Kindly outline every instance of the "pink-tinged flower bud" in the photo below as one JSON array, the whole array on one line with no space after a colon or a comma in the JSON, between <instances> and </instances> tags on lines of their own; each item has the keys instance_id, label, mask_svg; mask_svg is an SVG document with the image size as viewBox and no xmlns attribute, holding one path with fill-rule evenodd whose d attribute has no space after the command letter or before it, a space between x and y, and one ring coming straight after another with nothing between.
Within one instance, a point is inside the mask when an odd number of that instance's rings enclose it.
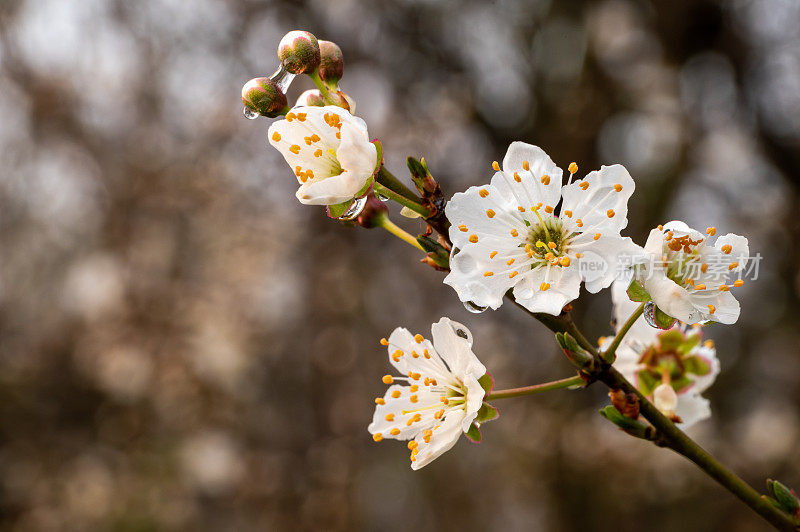
<instances>
[{"instance_id":1,"label":"pink-tinged flower bud","mask_svg":"<svg viewBox=\"0 0 800 532\"><path fill-rule=\"evenodd\" d=\"M298 98L296 102L295 106L317 106L322 107L326 105L325 101L321 94L319 90L315 89L310 89L303 92Z\"/></svg>"},{"instance_id":2,"label":"pink-tinged flower bud","mask_svg":"<svg viewBox=\"0 0 800 532\"><path fill-rule=\"evenodd\" d=\"M327 85L333 89L337 87L338 83L342 77L344 65L343 55L338 45L330 41L319 40L321 59L319 69L319 76Z\"/></svg>"},{"instance_id":3,"label":"pink-tinged flower bud","mask_svg":"<svg viewBox=\"0 0 800 532\"><path fill-rule=\"evenodd\" d=\"M264 116L271 117L277 116L281 111L287 107L287 98L275 82L265 77L260 77L249 80L242 88L242 101L246 108Z\"/></svg>"},{"instance_id":4,"label":"pink-tinged flower bud","mask_svg":"<svg viewBox=\"0 0 800 532\"><path fill-rule=\"evenodd\" d=\"M278 57L286 71L295 74L312 73L320 64L320 47L316 37L310 32L295 30L286 34L281 41L278 47Z\"/></svg>"}]
</instances>

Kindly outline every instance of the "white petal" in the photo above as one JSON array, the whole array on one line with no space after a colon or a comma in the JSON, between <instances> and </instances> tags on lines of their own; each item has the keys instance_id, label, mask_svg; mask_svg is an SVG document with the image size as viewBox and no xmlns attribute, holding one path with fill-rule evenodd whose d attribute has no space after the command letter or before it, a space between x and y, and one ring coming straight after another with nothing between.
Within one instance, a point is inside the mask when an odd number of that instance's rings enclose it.
<instances>
[{"instance_id":1,"label":"white petal","mask_svg":"<svg viewBox=\"0 0 800 532\"><path fill-rule=\"evenodd\" d=\"M692 300L692 298L687 290L679 286L660 272L652 272L651 276L644 280L644 287L651 296L654 303L665 313L687 324L694 324L705 319L704 314L698 310Z\"/></svg>"},{"instance_id":2,"label":"white petal","mask_svg":"<svg viewBox=\"0 0 800 532\"><path fill-rule=\"evenodd\" d=\"M568 267L555 266L542 268L523 275L523 279L514 286L513 294L518 303L530 311L558 315L566 304L577 298L580 292L580 276L576 264ZM550 288L546 290L541 290L540 286L544 282L550 283ZM546 271L550 270L549 277Z\"/></svg>"},{"instance_id":3,"label":"white petal","mask_svg":"<svg viewBox=\"0 0 800 532\"><path fill-rule=\"evenodd\" d=\"M513 202L500 193L493 183L479 187L475 186L462 193L456 193L446 205L445 212L451 224L450 237L455 246L462 249L469 247L473 243L469 240L474 234L480 243L491 248L497 248L511 250L516 249L525 237L527 228ZM520 236L514 238L510 233L515 228ZM496 214L490 218L486 212L491 209Z\"/></svg>"},{"instance_id":4,"label":"white petal","mask_svg":"<svg viewBox=\"0 0 800 532\"><path fill-rule=\"evenodd\" d=\"M465 302L470 301L480 306L490 307L494 309L498 308L502 303L503 295L518 281L509 277L509 273L498 270L496 273L490 257L491 250L498 250L484 245L479 242L462 249L455 255L451 257L450 263L451 271L445 278L443 282L453 287L456 291L461 301ZM494 264L501 268L507 269L500 258L508 255L498 253ZM492 272L491 276L485 276L485 272Z\"/></svg>"},{"instance_id":5,"label":"white petal","mask_svg":"<svg viewBox=\"0 0 800 532\"><path fill-rule=\"evenodd\" d=\"M468 374L463 378L463 383L467 390L466 399L466 409L464 418L462 421L462 430L466 433L469 429L471 424L477 416L477 414L483 403L483 399L485 395L485 391L478 381L477 377L473 374Z\"/></svg>"},{"instance_id":6,"label":"white petal","mask_svg":"<svg viewBox=\"0 0 800 532\"><path fill-rule=\"evenodd\" d=\"M712 347L706 347L701 344L692 351L688 356L699 356L709 365L710 369L708 374L699 376L695 376L690 392L697 394L701 393L710 387L720 373L720 363L716 353L716 349Z\"/></svg>"},{"instance_id":7,"label":"white petal","mask_svg":"<svg viewBox=\"0 0 800 532\"><path fill-rule=\"evenodd\" d=\"M376 406L372 421L368 427L368 431L372 434L381 433L384 438L406 440L413 438L422 430L432 425L435 408L424 410L419 409L441 404L439 400L440 394L429 392L422 387L417 392L411 392L409 386L393 384L387 390L383 398L386 404ZM407 425L408 419L413 416L416 411L426 416L418 422ZM385 420L387 414L392 414L395 418L391 421ZM399 390L401 394L398 398L392 397L392 393ZM390 431L394 428L398 429L399 433L393 436ZM417 403L410 400L412 395L419 397ZM415 411L410 413L402 413L404 412Z\"/></svg>"},{"instance_id":8,"label":"white petal","mask_svg":"<svg viewBox=\"0 0 800 532\"><path fill-rule=\"evenodd\" d=\"M713 291L693 292L691 296L691 300L695 310L694 316L700 315L695 321L680 320L688 324L693 324L702 321L714 321L725 324L732 324L737 321L740 313L740 305L731 292L727 291ZM713 314L708 307L709 303L715 307Z\"/></svg>"},{"instance_id":9,"label":"white petal","mask_svg":"<svg viewBox=\"0 0 800 532\"><path fill-rule=\"evenodd\" d=\"M337 158L340 164L343 169L356 177L363 187L367 179L373 175L376 170L377 164L377 150L374 144L365 139L361 130L355 126L349 123L344 123L341 129L341 142L337 151Z\"/></svg>"},{"instance_id":10,"label":"white petal","mask_svg":"<svg viewBox=\"0 0 800 532\"><path fill-rule=\"evenodd\" d=\"M517 141L510 145L503 160L503 171L508 179L504 180L504 184L510 185L520 197L526 197L522 190L523 186L527 191L534 205L540 201L546 206L556 207L561 196L562 170L556 166L548 155L540 147ZM520 177L523 183L517 183L513 178L515 171ZM546 174L549 178L549 184L542 183L542 179ZM523 165L526 160L528 164L529 170L525 170ZM533 205L522 205L529 208ZM494 178L492 183L496 184Z\"/></svg>"},{"instance_id":11,"label":"white petal","mask_svg":"<svg viewBox=\"0 0 800 532\"><path fill-rule=\"evenodd\" d=\"M419 453L417 453L416 460L411 463L412 470L418 470L433 461L455 445L462 433L461 424L463 417L463 410L453 410L448 413L445 419L439 428L434 430L429 443L425 443L423 436L420 434L414 439L418 444Z\"/></svg>"},{"instance_id":12,"label":"white petal","mask_svg":"<svg viewBox=\"0 0 800 532\"><path fill-rule=\"evenodd\" d=\"M603 235L595 241L593 238L585 239L585 247L580 248L584 255L579 261L579 265L586 288L590 293L596 293L609 286L614 280L623 276L635 264L644 262L646 253L628 237L612 236Z\"/></svg>"},{"instance_id":13,"label":"white petal","mask_svg":"<svg viewBox=\"0 0 800 532\"><path fill-rule=\"evenodd\" d=\"M731 233L729 233L718 238L713 246L723 254L723 262L726 266L734 262L738 262L738 266L731 270L734 274L741 271L746 267L749 256L749 247L747 238ZM726 254L721 251L724 246L731 246L731 251Z\"/></svg>"},{"instance_id":14,"label":"white petal","mask_svg":"<svg viewBox=\"0 0 800 532\"><path fill-rule=\"evenodd\" d=\"M706 399L696 394L689 393L679 396L675 414L683 420L679 425L684 431L699 421L709 418L711 415L710 402Z\"/></svg>"},{"instance_id":15,"label":"white petal","mask_svg":"<svg viewBox=\"0 0 800 532\"><path fill-rule=\"evenodd\" d=\"M571 183L562 190L563 200L562 212L569 210L572 214L571 220L582 219L584 232L619 236L620 231L627 226L627 203L635 188L634 182L627 170L621 164L611 166L602 166L600 170L591 172L580 182ZM619 193L614 189L615 185L622 185ZM584 190L580 185L587 182L589 187Z\"/></svg>"},{"instance_id":16,"label":"white petal","mask_svg":"<svg viewBox=\"0 0 800 532\"><path fill-rule=\"evenodd\" d=\"M486 373L486 368L478 359L472 351L469 331L461 324L444 317L432 326L433 344L437 352L447 364L454 375L463 380L468 375L480 378ZM459 331L463 331L466 338L459 335Z\"/></svg>"}]
</instances>

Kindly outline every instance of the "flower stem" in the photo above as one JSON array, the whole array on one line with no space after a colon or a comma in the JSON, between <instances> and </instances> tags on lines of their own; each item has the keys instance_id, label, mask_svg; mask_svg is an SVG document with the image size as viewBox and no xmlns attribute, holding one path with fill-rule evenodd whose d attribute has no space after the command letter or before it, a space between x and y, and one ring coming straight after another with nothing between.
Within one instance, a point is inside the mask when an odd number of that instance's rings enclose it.
<instances>
[{"instance_id":1,"label":"flower stem","mask_svg":"<svg viewBox=\"0 0 800 532\"><path fill-rule=\"evenodd\" d=\"M317 70L309 74L308 74L311 79L321 94L326 103L330 105L337 105L338 107L338 102L331 96L330 91L323 81L321 79Z\"/></svg>"},{"instance_id":2,"label":"flower stem","mask_svg":"<svg viewBox=\"0 0 800 532\"><path fill-rule=\"evenodd\" d=\"M410 245L424 252L425 250L413 236L395 224L385 215L376 220L376 225L381 227L390 233L396 236Z\"/></svg>"},{"instance_id":3,"label":"flower stem","mask_svg":"<svg viewBox=\"0 0 800 532\"><path fill-rule=\"evenodd\" d=\"M396 177L382 165L376 177L376 182L393 191L399 195L419 205L421 205L419 196L412 191L407 187Z\"/></svg>"},{"instance_id":4,"label":"flower stem","mask_svg":"<svg viewBox=\"0 0 800 532\"><path fill-rule=\"evenodd\" d=\"M616 360L616 351L624 337L636 321L642 314L645 304L643 301L631 315L625 323L620 329L610 345L605 351L601 353L601 357L604 362L611 364Z\"/></svg>"},{"instance_id":5,"label":"flower stem","mask_svg":"<svg viewBox=\"0 0 800 532\"><path fill-rule=\"evenodd\" d=\"M575 376L567 378L540 384L517 388L493 391L483 399L486 400L500 399L530 395L543 392L575 386L583 386L586 382L579 376Z\"/></svg>"},{"instance_id":6,"label":"flower stem","mask_svg":"<svg viewBox=\"0 0 800 532\"><path fill-rule=\"evenodd\" d=\"M413 201L385 186L376 181L373 184L373 191L376 193L393 200L399 204L404 206L415 212L424 218L429 216L430 212L419 204Z\"/></svg>"}]
</instances>

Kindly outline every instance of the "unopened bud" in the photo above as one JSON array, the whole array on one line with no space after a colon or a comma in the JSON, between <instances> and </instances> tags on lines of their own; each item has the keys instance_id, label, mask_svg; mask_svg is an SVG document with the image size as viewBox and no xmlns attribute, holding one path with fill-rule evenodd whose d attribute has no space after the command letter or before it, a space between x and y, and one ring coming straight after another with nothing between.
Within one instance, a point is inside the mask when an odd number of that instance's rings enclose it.
<instances>
[{"instance_id":1,"label":"unopened bud","mask_svg":"<svg viewBox=\"0 0 800 532\"><path fill-rule=\"evenodd\" d=\"M278 49L278 57L285 70L291 73L295 74L312 73L320 64L320 47L316 37L308 31L293 30L286 34L280 42Z\"/></svg>"},{"instance_id":2,"label":"unopened bud","mask_svg":"<svg viewBox=\"0 0 800 532\"><path fill-rule=\"evenodd\" d=\"M325 101L321 94L319 90L315 89L310 89L305 91L299 96L295 105L298 106L319 106L321 107L326 105Z\"/></svg>"},{"instance_id":3,"label":"unopened bud","mask_svg":"<svg viewBox=\"0 0 800 532\"><path fill-rule=\"evenodd\" d=\"M373 194L369 194L366 203L357 219L359 224L360 225L365 228L372 228L381 226L388 210L388 208L383 201L379 199Z\"/></svg>"},{"instance_id":4,"label":"unopened bud","mask_svg":"<svg viewBox=\"0 0 800 532\"><path fill-rule=\"evenodd\" d=\"M309 89L302 93L297 99L296 106L325 106L330 104L326 102L322 95L318 89ZM328 93L334 101L334 104L348 110L351 114L355 114L355 101L348 95L341 91L331 92Z\"/></svg>"},{"instance_id":5,"label":"unopened bud","mask_svg":"<svg viewBox=\"0 0 800 532\"><path fill-rule=\"evenodd\" d=\"M663 383L657 386L653 392L654 404L658 410L668 416L674 415L678 400L677 394L670 384Z\"/></svg>"},{"instance_id":6,"label":"unopened bud","mask_svg":"<svg viewBox=\"0 0 800 532\"><path fill-rule=\"evenodd\" d=\"M338 84L342 77L344 65L343 55L339 46L330 41L320 40L319 45L321 57L319 68L319 77L334 91Z\"/></svg>"},{"instance_id":7,"label":"unopened bud","mask_svg":"<svg viewBox=\"0 0 800 532\"><path fill-rule=\"evenodd\" d=\"M640 413L640 409L638 397L633 393L626 393L621 390L618 389L609 391L609 396L614 407L623 415L631 419L638 419Z\"/></svg>"},{"instance_id":8,"label":"unopened bud","mask_svg":"<svg viewBox=\"0 0 800 532\"><path fill-rule=\"evenodd\" d=\"M275 82L265 77L260 77L249 80L242 88L242 101L246 108L256 112L261 115L269 117L276 117L287 105L287 98Z\"/></svg>"}]
</instances>

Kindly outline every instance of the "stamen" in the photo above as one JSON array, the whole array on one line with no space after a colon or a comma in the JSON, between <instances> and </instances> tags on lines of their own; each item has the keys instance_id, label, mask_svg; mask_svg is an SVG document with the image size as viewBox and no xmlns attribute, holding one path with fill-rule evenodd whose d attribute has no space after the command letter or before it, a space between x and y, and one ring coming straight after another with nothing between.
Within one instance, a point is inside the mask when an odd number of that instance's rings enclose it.
<instances>
[{"instance_id":1,"label":"stamen","mask_svg":"<svg viewBox=\"0 0 800 532\"><path fill-rule=\"evenodd\" d=\"M602 236L601 235L600 233L596 233L593 238L595 241L600 240L598 239Z\"/></svg>"},{"instance_id":2,"label":"stamen","mask_svg":"<svg viewBox=\"0 0 800 532\"><path fill-rule=\"evenodd\" d=\"M291 145L289 149L289 151L290 151L295 154L299 154L300 148L300 146L298 145Z\"/></svg>"},{"instance_id":3,"label":"stamen","mask_svg":"<svg viewBox=\"0 0 800 532\"><path fill-rule=\"evenodd\" d=\"M545 212L549 214L553 212L554 208L548 205L549 206L545 206Z\"/></svg>"},{"instance_id":4,"label":"stamen","mask_svg":"<svg viewBox=\"0 0 800 532\"><path fill-rule=\"evenodd\" d=\"M385 405L385 400L382 398L376 398L375 401L376 404L381 405Z\"/></svg>"},{"instance_id":5,"label":"stamen","mask_svg":"<svg viewBox=\"0 0 800 532\"><path fill-rule=\"evenodd\" d=\"M392 384L394 380L392 376L387 374L382 377L382 382L385 384Z\"/></svg>"},{"instance_id":6,"label":"stamen","mask_svg":"<svg viewBox=\"0 0 800 532\"><path fill-rule=\"evenodd\" d=\"M586 191L589 187L589 183L586 181L582 181L579 185L582 190Z\"/></svg>"},{"instance_id":7,"label":"stamen","mask_svg":"<svg viewBox=\"0 0 800 532\"><path fill-rule=\"evenodd\" d=\"M565 216L569 217L570 218L572 217L573 213L571 210L565 210L564 212Z\"/></svg>"},{"instance_id":8,"label":"stamen","mask_svg":"<svg viewBox=\"0 0 800 532\"><path fill-rule=\"evenodd\" d=\"M730 264L728 269L731 270L732 270L738 267L739 266L738 262L734 262Z\"/></svg>"},{"instance_id":9,"label":"stamen","mask_svg":"<svg viewBox=\"0 0 800 532\"><path fill-rule=\"evenodd\" d=\"M388 413L390 414L386 414L385 419L386 421L390 422L394 421L394 414L392 413Z\"/></svg>"},{"instance_id":10,"label":"stamen","mask_svg":"<svg viewBox=\"0 0 800 532\"><path fill-rule=\"evenodd\" d=\"M542 184L547 185L551 184L550 183L550 177L546 174L542 176L541 180Z\"/></svg>"},{"instance_id":11,"label":"stamen","mask_svg":"<svg viewBox=\"0 0 800 532\"><path fill-rule=\"evenodd\" d=\"M497 161L493 161L492 164L492 168L496 171L500 171L500 167L498 162Z\"/></svg>"},{"instance_id":12,"label":"stamen","mask_svg":"<svg viewBox=\"0 0 800 532\"><path fill-rule=\"evenodd\" d=\"M493 218L496 214L492 209L488 209L486 212L486 214L489 218Z\"/></svg>"},{"instance_id":13,"label":"stamen","mask_svg":"<svg viewBox=\"0 0 800 532\"><path fill-rule=\"evenodd\" d=\"M621 184L616 184L615 183L614 188L616 192L621 192L623 188Z\"/></svg>"},{"instance_id":14,"label":"stamen","mask_svg":"<svg viewBox=\"0 0 800 532\"><path fill-rule=\"evenodd\" d=\"M711 226L713 227L709 227L706 229L706 233L710 236L714 236L716 233L716 227Z\"/></svg>"},{"instance_id":15,"label":"stamen","mask_svg":"<svg viewBox=\"0 0 800 532\"><path fill-rule=\"evenodd\" d=\"M724 285L720 285L719 288L720 291L729 291L730 289L727 285L723 284Z\"/></svg>"},{"instance_id":16,"label":"stamen","mask_svg":"<svg viewBox=\"0 0 800 532\"><path fill-rule=\"evenodd\" d=\"M373 435L373 440L376 442L378 442L382 441L383 437L384 436L380 433L377 433Z\"/></svg>"},{"instance_id":17,"label":"stamen","mask_svg":"<svg viewBox=\"0 0 800 532\"><path fill-rule=\"evenodd\" d=\"M492 251L489 256L490 256L490 259L492 259L499 253L496 251Z\"/></svg>"},{"instance_id":18,"label":"stamen","mask_svg":"<svg viewBox=\"0 0 800 532\"><path fill-rule=\"evenodd\" d=\"M380 343L380 344L384 346L388 346L389 344L388 340L385 338L381 338Z\"/></svg>"},{"instance_id":19,"label":"stamen","mask_svg":"<svg viewBox=\"0 0 800 532\"><path fill-rule=\"evenodd\" d=\"M412 393L418 391L419 387L418 385L411 385L410 388L410 390Z\"/></svg>"},{"instance_id":20,"label":"stamen","mask_svg":"<svg viewBox=\"0 0 800 532\"><path fill-rule=\"evenodd\" d=\"M420 334L416 334L414 337L414 339L418 344L423 342L424 341L424 337Z\"/></svg>"},{"instance_id":21,"label":"stamen","mask_svg":"<svg viewBox=\"0 0 800 532\"><path fill-rule=\"evenodd\" d=\"M468 240L472 243L476 243L478 242L478 238L477 235L474 234L470 236Z\"/></svg>"},{"instance_id":22,"label":"stamen","mask_svg":"<svg viewBox=\"0 0 800 532\"><path fill-rule=\"evenodd\" d=\"M400 434L400 429L396 428L394 428L390 430L390 434L395 436Z\"/></svg>"},{"instance_id":23,"label":"stamen","mask_svg":"<svg viewBox=\"0 0 800 532\"><path fill-rule=\"evenodd\" d=\"M483 273L484 277L489 277L493 276L493 272L489 271Z\"/></svg>"},{"instance_id":24,"label":"stamen","mask_svg":"<svg viewBox=\"0 0 800 532\"><path fill-rule=\"evenodd\" d=\"M561 265L564 267L568 267L570 264L570 258L567 256L563 256L560 260Z\"/></svg>"},{"instance_id":25,"label":"stamen","mask_svg":"<svg viewBox=\"0 0 800 532\"><path fill-rule=\"evenodd\" d=\"M516 261L514 260L516 259L512 258L510 259L505 263L509 266L511 265Z\"/></svg>"},{"instance_id":26,"label":"stamen","mask_svg":"<svg viewBox=\"0 0 800 532\"><path fill-rule=\"evenodd\" d=\"M698 284L695 286L695 290L704 290L706 289L706 285L704 284Z\"/></svg>"},{"instance_id":27,"label":"stamen","mask_svg":"<svg viewBox=\"0 0 800 532\"><path fill-rule=\"evenodd\" d=\"M724 245L723 247L722 245L721 251L726 254L730 254L732 250L732 246L730 245Z\"/></svg>"},{"instance_id":28,"label":"stamen","mask_svg":"<svg viewBox=\"0 0 800 532\"><path fill-rule=\"evenodd\" d=\"M542 282L540 285L540 290L545 291L546 291L550 288L550 284L545 282Z\"/></svg>"},{"instance_id":29,"label":"stamen","mask_svg":"<svg viewBox=\"0 0 800 532\"><path fill-rule=\"evenodd\" d=\"M513 278L518 275L519 272L517 271L511 271L513 272L509 273L509 278Z\"/></svg>"},{"instance_id":30,"label":"stamen","mask_svg":"<svg viewBox=\"0 0 800 532\"><path fill-rule=\"evenodd\" d=\"M568 170L570 174L575 174L578 170L578 166L576 162L571 162L568 167Z\"/></svg>"},{"instance_id":31,"label":"stamen","mask_svg":"<svg viewBox=\"0 0 800 532\"><path fill-rule=\"evenodd\" d=\"M459 230L463 232L467 232L468 230L467 226L463 224L462 224L458 226Z\"/></svg>"},{"instance_id":32,"label":"stamen","mask_svg":"<svg viewBox=\"0 0 800 532\"><path fill-rule=\"evenodd\" d=\"M709 314L714 314L716 310L716 308L714 305L710 304L708 304Z\"/></svg>"},{"instance_id":33,"label":"stamen","mask_svg":"<svg viewBox=\"0 0 800 532\"><path fill-rule=\"evenodd\" d=\"M278 132L274 132L272 136L272 140L276 142L278 142L281 140L281 136Z\"/></svg>"},{"instance_id":34,"label":"stamen","mask_svg":"<svg viewBox=\"0 0 800 532\"><path fill-rule=\"evenodd\" d=\"M416 395L411 395L409 399L412 403L417 403L418 401L418 396Z\"/></svg>"},{"instance_id":35,"label":"stamen","mask_svg":"<svg viewBox=\"0 0 800 532\"><path fill-rule=\"evenodd\" d=\"M609 218L613 218L615 215L615 213L613 209L609 209L608 211L607 209L607 215Z\"/></svg>"},{"instance_id":36,"label":"stamen","mask_svg":"<svg viewBox=\"0 0 800 532\"><path fill-rule=\"evenodd\" d=\"M733 282L734 287L739 287L743 286L744 282L742 279L738 279Z\"/></svg>"},{"instance_id":37,"label":"stamen","mask_svg":"<svg viewBox=\"0 0 800 532\"><path fill-rule=\"evenodd\" d=\"M529 171L530 170L530 166L528 161L526 160L524 160L522 164L523 168L525 171Z\"/></svg>"},{"instance_id":38,"label":"stamen","mask_svg":"<svg viewBox=\"0 0 800 532\"><path fill-rule=\"evenodd\" d=\"M522 180L518 173L516 172L514 172L513 176L516 182L521 182Z\"/></svg>"},{"instance_id":39,"label":"stamen","mask_svg":"<svg viewBox=\"0 0 800 532\"><path fill-rule=\"evenodd\" d=\"M512 235L510 236L517 237L518 235L518 231L516 229L512 229L510 233Z\"/></svg>"},{"instance_id":40,"label":"stamen","mask_svg":"<svg viewBox=\"0 0 800 532\"><path fill-rule=\"evenodd\" d=\"M401 394L400 390L394 390L391 395L392 398L399 398Z\"/></svg>"}]
</instances>

